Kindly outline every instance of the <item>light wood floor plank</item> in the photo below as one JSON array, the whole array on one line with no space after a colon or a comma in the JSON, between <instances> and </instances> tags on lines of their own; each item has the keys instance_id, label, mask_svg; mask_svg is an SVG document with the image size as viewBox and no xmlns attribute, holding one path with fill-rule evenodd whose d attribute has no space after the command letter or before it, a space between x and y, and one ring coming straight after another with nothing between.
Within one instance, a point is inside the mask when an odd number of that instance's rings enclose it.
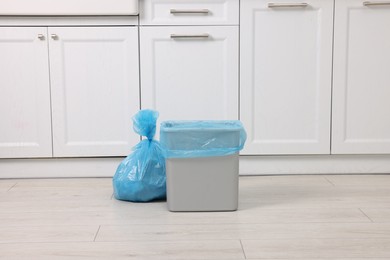
<instances>
[{"instance_id":1,"label":"light wood floor plank","mask_svg":"<svg viewBox=\"0 0 390 260\"><path fill-rule=\"evenodd\" d=\"M5 258L10 257L23 257L34 256L34 259L57 259L57 257L63 257L68 256L77 259L89 258L90 259L150 259L211 259L244 259L240 242L236 240L217 240L215 241L186 241L164 242L120 242L116 243L100 242L66 243L27 243L5 244L0 244L0 248L1 256Z\"/></svg>"},{"instance_id":2,"label":"light wood floor plank","mask_svg":"<svg viewBox=\"0 0 390 260\"><path fill-rule=\"evenodd\" d=\"M46 199L42 196L40 200L37 198L31 201L27 200L26 201L20 200L20 197L5 201L0 201L0 207L3 212L44 212L48 211L55 212L53 211L68 212L88 211L99 212L112 212L118 210L126 210L127 207L130 210L139 212L140 214L152 211L157 211L164 212L167 208L166 202L140 203L135 203L118 201L114 199L109 199L106 195L104 199L96 198L65 196L61 196L56 199Z\"/></svg>"},{"instance_id":3,"label":"light wood floor plank","mask_svg":"<svg viewBox=\"0 0 390 260\"><path fill-rule=\"evenodd\" d=\"M113 226L101 225L96 241L103 241L107 242L118 241L143 241L160 240L164 241L171 240L209 240L232 239L261 239L312 238L358 238L362 239L369 238L383 238L390 239L390 223L291 223L287 224L231 224L187 225L127 225Z\"/></svg>"},{"instance_id":4,"label":"light wood floor plank","mask_svg":"<svg viewBox=\"0 0 390 260\"><path fill-rule=\"evenodd\" d=\"M362 208L361 210L374 222L379 222L390 223L390 203L388 203L388 204L381 208Z\"/></svg>"},{"instance_id":5,"label":"light wood floor plank","mask_svg":"<svg viewBox=\"0 0 390 260\"><path fill-rule=\"evenodd\" d=\"M93 190L73 189L59 189L51 188L36 190L32 189L29 191L16 191L12 188L0 197L0 202L23 201L32 201L43 200L48 201L53 200L57 201L74 199L81 200L87 199L88 200L110 200L113 193L112 188L98 189Z\"/></svg>"},{"instance_id":6,"label":"light wood floor plank","mask_svg":"<svg viewBox=\"0 0 390 260\"><path fill-rule=\"evenodd\" d=\"M208 212L184 213L152 210L148 211L133 211L130 206L111 211L105 212L83 211L69 211L60 212L56 211L40 212L28 212L24 214L19 214L11 212L0 212L0 226L14 226L59 225L115 225L138 224L208 224L217 223L221 224L240 223L333 223L342 222L346 223L355 222L372 222L358 209L327 208L301 209L292 210L288 209L272 210L253 209L241 210L234 212Z\"/></svg>"},{"instance_id":7,"label":"light wood floor plank","mask_svg":"<svg viewBox=\"0 0 390 260\"><path fill-rule=\"evenodd\" d=\"M382 238L383 239L282 239L246 240L242 240L243 246L247 259L260 258L281 258L296 259L339 258L343 259L356 258L361 258L365 259L372 258L390 258L390 239L386 239Z\"/></svg>"},{"instance_id":8,"label":"light wood floor plank","mask_svg":"<svg viewBox=\"0 0 390 260\"><path fill-rule=\"evenodd\" d=\"M292 187L297 186L302 187L300 186L313 187L323 187L334 186L322 175L292 175L284 176L240 176L239 183L240 183L240 187L245 189L250 188L256 188L256 189L260 188L273 186L274 187Z\"/></svg>"},{"instance_id":9,"label":"light wood floor plank","mask_svg":"<svg viewBox=\"0 0 390 260\"><path fill-rule=\"evenodd\" d=\"M56 225L54 226L43 225L39 226L0 226L0 243L9 243L32 242L36 243L45 242L72 242L79 241L90 242L94 241L95 237L99 228L97 225L93 226L84 225L82 226L60 226Z\"/></svg>"},{"instance_id":10,"label":"light wood floor plank","mask_svg":"<svg viewBox=\"0 0 390 260\"><path fill-rule=\"evenodd\" d=\"M0 179L0 194L3 193L7 192L10 189L14 186L16 185L16 181L14 180L4 180ZM3 197L3 194L2 195Z\"/></svg>"},{"instance_id":11,"label":"light wood floor plank","mask_svg":"<svg viewBox=\"0 0 390 260\"><path fill-rule=\"evenodd\" d=\"M390 184L390 174L386 174L388 175L328 175L324 177L330 181L330 182L336 186L376 186L376 187L380 186L384 186L388 187Z\"/></svg>"},{"instance_id":12,"label":"light wood floor plank","mask_svg":"<svg viewBox=\"0 0 390 260\"><path fill-rule=\"evenodd\" d=\"M367 258L354 257L350 258L337 258L339 257L333 258L324 258L320 257L322 258L315 258L315 260L381 260L388 259L387 257L383 257L379 258L378 257L372 258L371 257ZM249 258L252 260L277 260L275 259L281 260L285 260L294 259L290 257L283 258L285 257L281 258Z\"/></svg>"},{"instance_id":13,"label":"light wood floor plank","mask_svg":"<svg viewBox=\"0 0 390 260\"><path fill-rule=\"evenodd\" d=\"M112 178L55 178L51 179L16 179L17 184L14 189L25 188L48 188L52 187L61 188L76 188L81 187L85 189L94 189L107 187L111 187L112 183Z\"/></svg>"},{"instance_id":14,"label":"light wood floor plank","mask_svg":"<svg viewBox=\"0 0 390 260\"><path fill-rule=\"evenodd\" d=\"M349 208L372 207L380 207L387 204L390 205L390 186L353 186L319 187L313 187L302 185L303 186L285 187L263 187L258 189L248 188L240 190L240 195L239 200L242 208L247 208L247 204L254 206L270 208L292 208L335 207Z\"/></svg>"},{"instance_id":15,"label":"light wood floor plank","mask_svg":"<svg viewBox=\"0 0 390 260\"><path fill-rule=\"evenodd\" d=\"M81 200L95 200L99 201L106 200L110 200L113 192L113 190L110 178L103 178L89 179L82 178L78 179L21 179L16 181L8 191L0 197L0 207L2 202L11 203L26 202L59 201L66 201L74 199Z\"/></svg>"}]
</instances>

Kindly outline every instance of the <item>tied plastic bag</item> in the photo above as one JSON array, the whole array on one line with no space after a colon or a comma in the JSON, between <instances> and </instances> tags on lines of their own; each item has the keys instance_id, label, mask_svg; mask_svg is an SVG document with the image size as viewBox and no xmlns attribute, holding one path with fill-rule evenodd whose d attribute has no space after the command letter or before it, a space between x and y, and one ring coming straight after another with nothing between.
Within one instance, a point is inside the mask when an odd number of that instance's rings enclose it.
<instances>
[{"instance_id":1,"label":"tied plastic bag","mask_svg":"<svg viewBox=\"0 0 390 260\"><path fill-rule=\"evenodd\" d=\"M166 198L166 183L165 160L160 143L153 139L156 131L156 123L158 116L158 112L151 110L140 110L133 118L133 125L134 131L140 135L147 137L147 139L143 140L134 147L132 153L120 163L113 178L114 195L116 199L137 202L144 202Z\"/></svg>"}]
</instances>

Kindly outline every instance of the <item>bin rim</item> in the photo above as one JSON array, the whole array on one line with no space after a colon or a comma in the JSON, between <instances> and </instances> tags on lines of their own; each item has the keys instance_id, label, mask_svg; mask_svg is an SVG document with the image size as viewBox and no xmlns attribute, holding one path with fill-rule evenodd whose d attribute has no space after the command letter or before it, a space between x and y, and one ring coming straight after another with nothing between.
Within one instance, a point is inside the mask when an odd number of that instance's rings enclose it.
<instances>
[{"instance_id":1,"label":"bin rim","mask_svg":"<svg viewBox=\"0 0 390 260\"><path fill-rule=\"evenodd\" d=\"M167 132L190 131L232 131L232 130L236 131L240 131L244 129L242 123L238 120L170 120L168 121L162 121L160 128L160 132Z\"/></svg>"}]
</instances>

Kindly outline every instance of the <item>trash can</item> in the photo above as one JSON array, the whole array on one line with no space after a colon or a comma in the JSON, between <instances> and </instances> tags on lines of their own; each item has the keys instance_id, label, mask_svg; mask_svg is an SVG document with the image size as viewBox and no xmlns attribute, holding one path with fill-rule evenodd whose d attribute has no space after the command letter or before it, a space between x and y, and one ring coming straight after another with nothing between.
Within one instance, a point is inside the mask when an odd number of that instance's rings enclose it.
<instances>
[{"instance_id":1,"label":"trash can","mask_svg":"<svg viewBox=\"0 0 390 260\"><path fill-rule=\"evenodd\" d=\"M168 121L162 122L160 129L160 142L164 150L164 155L166 159L167 195L167 203L169 211L233 211L238 209L238 202L239 151L243 148L246 138L246 133L240 121L234 120L229 121Z\"/></svg>"}]
</instances>

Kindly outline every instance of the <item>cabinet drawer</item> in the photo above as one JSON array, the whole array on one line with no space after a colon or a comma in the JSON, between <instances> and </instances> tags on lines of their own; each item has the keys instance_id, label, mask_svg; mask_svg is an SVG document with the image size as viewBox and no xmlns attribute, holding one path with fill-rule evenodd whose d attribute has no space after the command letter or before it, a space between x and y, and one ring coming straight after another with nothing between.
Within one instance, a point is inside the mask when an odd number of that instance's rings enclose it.
<instances>
[{"instance_id":1,"label":"cabinet drawer","mask_svg":"<svg viewBox=\"0 0 390 260\"><path fill-rule=\"evenodd\" d=\"M140 24L143 25L238 25L239 21L239 0L145 0L140 2Z\"/></svg>"}]
</instances>

